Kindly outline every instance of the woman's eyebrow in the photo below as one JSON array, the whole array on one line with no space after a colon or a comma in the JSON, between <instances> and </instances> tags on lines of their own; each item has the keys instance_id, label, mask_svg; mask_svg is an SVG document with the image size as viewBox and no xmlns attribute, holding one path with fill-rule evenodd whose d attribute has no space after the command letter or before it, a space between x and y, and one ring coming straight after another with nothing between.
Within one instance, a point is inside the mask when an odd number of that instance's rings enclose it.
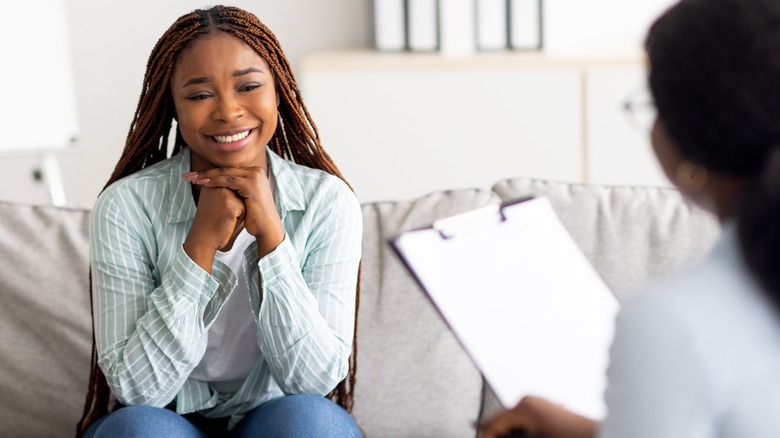
<instances>
[{"instance_id":1,"label":"woman's eyebrow","mask_svg":"<svg viewBox=\"0 0 780 438\"><path fill-rule=\"evenodd\" d=\"M233 76L236 77L242 76L251 73L258 73L265 74L265 72L255 67L250 67L245 69L239 70L233 73Z\"/></svg>"},{"instance_id":2,"label":"woman's eyebrow","mask_svg":"<svg viewBox=\"0 0 780 438\"><path fill-rule=\"evenodd\" d=\"M251 73L255 73L266 74L266 72L262 70L255 67L249 67L249 68L238 70L233 73L233 77L239 77ZM207 77L199 77L195 78L192 78L186 81L182 84L182 88L190 85L207 83L211 82L211 78Z\"/></svg>"},{"instance_id":3,"label":"woman's eyebrow","mask_svg":"<svg viewBox=\"0 0 780 438\"><path fill-rule=\"evenodd\" d=\"M194 84L200 84L207 83L211 82L211 79L207 77L199 77L197 78L192 78L184 82L181 87L183 88Z\"/></svg>"}]
</instances>

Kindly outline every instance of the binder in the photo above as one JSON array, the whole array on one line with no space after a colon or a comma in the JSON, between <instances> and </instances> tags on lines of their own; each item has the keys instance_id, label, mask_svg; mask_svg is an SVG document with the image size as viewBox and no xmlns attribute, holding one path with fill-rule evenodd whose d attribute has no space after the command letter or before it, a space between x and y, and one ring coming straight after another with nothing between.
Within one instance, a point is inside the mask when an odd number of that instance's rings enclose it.
<instances>
[{"instance_id":1,"label":"binder","mask_svg":"<svg viewBox=\"0 0 780 438\"><path fill-rule=\"evenodd\" d=\"M438 0L407 0L407 10L408 18L407 22L408 40L408 48L412 51L436 51L438 47L439 28L438 27Z\"/></svg>"},{"instance_id":2,"label":"binder","mask_svg":"<svg viewBox=\"0 0 780 438\"><path fill-rule=\"evenodd\" d=\"M405 9L404 0L374 0L373 3L375 44L376 48L381 51L403 51L406 47L406 36Z\"/></svg>"},{"instance_id":3,"label":"binder","mask_svg":"<svg viewBox=\"0 0 780 438\"><path fill-rule=\"evenodd\" d=\"M509 47L508 40L508 0L477 0L476 6L477 22L477 48L481 51L490 51L505 50Z\"/></svg>"},{"instance_id":4,"label":"binder","mask_svg":"<svg viewBox=\"0 0 780 438\"><path fill-rule=\"evenodd\" d=\"M596 419L603 418L607 411L603 397L615 319L619 306L617 300L580 250L556 214L547 198L536 197L488 207L438 221L427 227L405 232L389 240L390 245L463 347L505 408L512 408L526 395L542 396L575 412Z\"/></svg>"},{"instance_id":5,"label":"binder","mask_svg":"<svg viewBox=\"0 0 780 438\"><path fill-rule=\"evenodd\" d=\"M515 50L538 50L542 48L543 44L542 19L542 0L508 0L509 10L510 42L510 47Z\"/></svg>"},{"instance_id":6,"label":"binder","mask_svg":"<svg viewBox=\"0 0 780 438\"><path fill-rule=\"evenodd\" d=\"M476 46L475 23L475 11L474 0L442 0L439 5L440 23L440 50L443 55L465 55L472 54L475 50Z\"/></svg>"}]
</instances>

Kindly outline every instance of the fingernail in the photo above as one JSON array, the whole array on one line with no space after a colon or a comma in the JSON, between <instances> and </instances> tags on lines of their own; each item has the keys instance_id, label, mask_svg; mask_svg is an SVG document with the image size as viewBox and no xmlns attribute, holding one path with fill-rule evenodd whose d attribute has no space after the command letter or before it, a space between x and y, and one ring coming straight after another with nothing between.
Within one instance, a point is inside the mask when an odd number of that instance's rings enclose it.
<instances>
[{"instance_id":1,"label":"fingernail","mask_svg":"<svg viewBox=\"0 0 780 438\"><path fill-rule=\"evenodd\" d=\"M210 183L210 179L206 178L207 179L201 179L194 183L198 185L203 185L208 183L209 181Z\"/></svg>"},{"instance_id":2,"label":"fingernail","mask_svg":"<svg viewBox=\"0 0 780 438\"><path fill-rule=\"evenodd\" d=\"M197 177L198 173L199 172L189 172L181 174L182 178L188 181L192 181L193 180Z\"/></svg>"}]
</instances>

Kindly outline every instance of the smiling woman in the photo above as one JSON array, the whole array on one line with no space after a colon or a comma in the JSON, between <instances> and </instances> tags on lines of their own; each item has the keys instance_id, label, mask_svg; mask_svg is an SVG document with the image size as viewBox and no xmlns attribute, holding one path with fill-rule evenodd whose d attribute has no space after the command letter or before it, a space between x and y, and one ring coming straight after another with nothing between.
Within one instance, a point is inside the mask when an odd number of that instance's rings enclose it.
<instances>
[{"instance_id":1,"label":"smiling woman","mask_svg":"<svg viewBox=\"0 0 780 438\"><path fill-rule=\"evenodd\" d=\"M218 6L181 16L162 36L150 55L141 95L122 156L93 209L90 253L94 331L93 359L89 390L78 434L84 436L224 436L272 436L361 436L360 431L350 415L355 363L357 288L362 232L360 205L321 145L317 129L306 108L289 65L274 35L252 14L236 8ZM171 127L177 129L169 157L167 153ZM109 407L110 394L117 400Z\"/></svg>"},{"instance_id":2,"label":"smiling woman","mask_svg":"<svg viewBox=\"0 0 780 438\"><path fill-rule=\"evenodd\" d=\"M219 33L212 36L200 38L182 53L175 65L171 81L171 89L176 110L179 130L192 153L192 171L198 171L218 167L240 168L248 166L266 168L265 145L269 143L276 130L278 117L276 92L272 73L267 63L250 46L229 34Z\"/></svg>"}]
</instances>

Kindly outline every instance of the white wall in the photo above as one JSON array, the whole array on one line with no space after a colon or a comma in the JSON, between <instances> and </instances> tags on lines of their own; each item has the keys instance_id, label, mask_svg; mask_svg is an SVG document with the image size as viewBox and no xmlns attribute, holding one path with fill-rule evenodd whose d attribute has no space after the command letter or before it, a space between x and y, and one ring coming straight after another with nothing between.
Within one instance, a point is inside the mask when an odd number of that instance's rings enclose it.
<instances>
[{"instance_id":1,"label":"white wall","mask_svg":"<svg viewBox=\"0 0 780 438\"><path fill-rule=\"evenodd\" d=\"M556 55L595 56L610 56L633 55L641 51L644 38L648 27L657 16L677 0L543 0L545 21L544 45L547 52Z\"/></svg>"},{"instance_id":2,"label":"white wall","mask_svg":"<svg viewBox=\"0 0 780 438\"><path fill-rule=\"evenodd\" d=\"M133 0L113 1L91 0L66 0L74 61L80 137L77 149L61 158L67 200L70 205L90 206L106 181L122 149L139 93L147 56L157 39L177 17L193 9L211 5L197 0ZM667 0L544 0L546 13L546 43L549 50L558 54L591 55L619 55L638 50L647 25L657 13L673 1ZM303 56L326 49L371 47L371 0L236 0L230 3L255 13L277 34L296 72ZM0 200L45 203L49 201L45 185L32 182L31 173L40 163L32 157L1 157Z\"/></svg>"},{"instance_id":3,"label":"white wall","mask_svg":"<svg viewBox=\"0 0 780 438\"><path fill-rule=\"evenodd\" d=\"M77 94L80 137L77 148L60 159L68 204L90 207L108 177L121 152L137 101L148 55L160 35L180 16L194 9L213 5L197 0L179 0L172 2L157 0L108 1L96 0L66 0ZM253 12L275 32L295 70L302 56L327 48L369 47L372 43L370 2L363 0L235 0L228 3ZM0 200L40 203L49 203L48 193L44 185L34 183L31 176L33 170L39 166L39 160L32 157L10 157L0 159Z\"/></svg>"}]
</instances>

